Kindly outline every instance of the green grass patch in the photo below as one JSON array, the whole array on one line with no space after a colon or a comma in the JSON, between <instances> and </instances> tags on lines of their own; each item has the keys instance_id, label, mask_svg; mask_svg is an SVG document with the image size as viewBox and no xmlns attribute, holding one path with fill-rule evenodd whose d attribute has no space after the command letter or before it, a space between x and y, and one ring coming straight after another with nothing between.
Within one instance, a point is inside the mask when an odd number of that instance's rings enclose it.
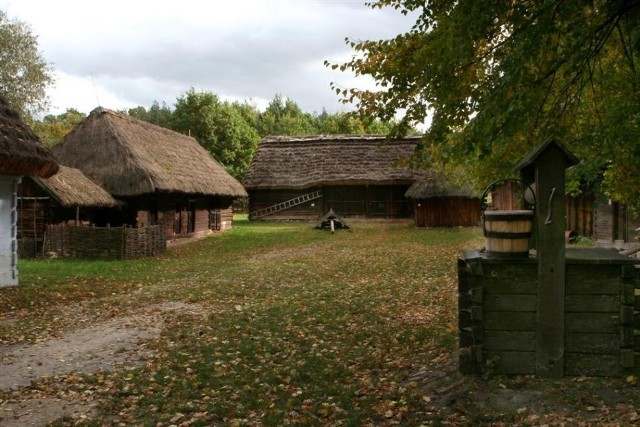
<instances>
[{"instance_id":1,"label":"green grass patch","mask_svg":"<svg viewBox=\"0 0 640 427\"><path fill-rule=\"evenodd\" d=\"M407 384L408 377L422 366L437 366L438 360L450 360L455 350L457 313L456 259L464 248L475 247L481 242L479 229L417 229L409 223L354 223L351 231L314 230L312 224L293 222L273 223L251 222L240 219L232 231L171 249L162 257L133 261L38 260L20 262L21 286L0 292L0 310L7 316L24 316L18 333L27 343L75 326L77 318L63 315L79 303L92 322L126 315L173 300L200 306L204 314L183 313L166 319L162 334L148 344L155 354L146 364L98 378L89 374L84 380L102 402L98 423L86 420L85 425L223 425L419 425L430 417L425 411L424 391ZM15 323L2 325L0 340L17 343Z\"/></svg>"}]
</instances>

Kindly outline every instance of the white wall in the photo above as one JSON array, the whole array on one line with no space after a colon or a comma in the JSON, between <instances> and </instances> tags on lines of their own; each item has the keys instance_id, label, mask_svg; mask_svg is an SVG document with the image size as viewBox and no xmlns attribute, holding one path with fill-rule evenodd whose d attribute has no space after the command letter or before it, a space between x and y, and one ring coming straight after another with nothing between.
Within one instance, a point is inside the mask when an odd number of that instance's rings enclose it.
<instances>
[{"instance_id":1,"label":"white wall","mask_svg":"<svg viewBox=\"0 0 640 427\"><path fill-rule=\"evenodd\" d=\"M18 285L17 255L17 223L16 194L17 184L21 178L14 176L0 175L0 287Z\"/></svg>"}]
</instances>

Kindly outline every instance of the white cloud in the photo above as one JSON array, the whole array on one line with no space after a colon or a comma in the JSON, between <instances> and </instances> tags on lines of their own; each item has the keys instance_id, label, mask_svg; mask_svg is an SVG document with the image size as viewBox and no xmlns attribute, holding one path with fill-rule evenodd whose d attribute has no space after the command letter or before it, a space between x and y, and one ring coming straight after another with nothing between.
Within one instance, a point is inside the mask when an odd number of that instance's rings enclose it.
<instances>
[{"instance_id":1,"label":"white cloud","mask_svg":"<svg viewBox=\"0 0 640 427\"><path fill-rule=\"evenodd\" d=\"M165 0L112 0L108 2L91 2L75 0L0 0L0 7L13 17L30 24L45 58L53 64L59 77L57 85L50 93L57 112L72 108L87 112L99 103L104 107L118 109L141 105L147 107L154 101L173 105L177 97L190 88L212 91L223 99L252 100L262 106L276 94L293 98L305 111L336 111L345 109L329 86L332 80L344 86L371 86L371 81L332 71L322 65L325 59L340 63L353 53L344 42L345 37L360 39L388 38L407 30L414 21L393 10L372 10L364 6L364 2L344 0L237 0L233 1Z\"/></svg>"}]
</instances>

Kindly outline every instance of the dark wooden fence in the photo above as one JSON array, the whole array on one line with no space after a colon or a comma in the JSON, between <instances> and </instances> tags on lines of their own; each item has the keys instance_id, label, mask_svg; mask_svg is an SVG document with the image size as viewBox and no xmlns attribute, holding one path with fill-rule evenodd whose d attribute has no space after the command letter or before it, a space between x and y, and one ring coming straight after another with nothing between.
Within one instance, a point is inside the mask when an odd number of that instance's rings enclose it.
<instances>
[{"instance_id":1,"label":"dark wooden fence","mask_svg":"<svg viewBox=\"0 0 640 427\"><path fill-rule=\"evenodd\" d=\"M45 234L44 255L77 258L126 259L154 256L164 253L166 249L166 241L164 227L160 225L139 228L117 227L79 227L63 225L49 225Z\"/></svg>"}]
</instances>

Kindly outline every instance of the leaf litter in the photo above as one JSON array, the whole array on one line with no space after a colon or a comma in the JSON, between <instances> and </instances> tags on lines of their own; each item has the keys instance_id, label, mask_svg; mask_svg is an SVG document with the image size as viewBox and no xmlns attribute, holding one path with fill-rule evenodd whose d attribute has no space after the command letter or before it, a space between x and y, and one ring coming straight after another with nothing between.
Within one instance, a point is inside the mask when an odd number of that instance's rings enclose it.
<instances>
[{"instance_id":1,"label":"leaf litter","mask_svg":"<svg viewBox=\"0 0 640 427\"><path fill-rule=\"evenodd\" d=\"M501 378L462 376L457 373L457 283L455 267L460 251L480 244L478 232L470 229L420 230L409 224L355 223L354 232L331 235L313 230L304 223L240 226L229 233L172 249L165 257L140 261L128 275L116 277L111 267L97 278L78 278L71 271L67 284L47 285L46 270L31 278L23 268L23 286L0 295L1 369L20 371L19 380L0 391L0 422L7 425L118 425L199 426L364 425L628 425L638 421L636 380L579 378L545 381L530 377ZM44 372L45 358L55 366Z\"/></svg>"}]
</instances>

